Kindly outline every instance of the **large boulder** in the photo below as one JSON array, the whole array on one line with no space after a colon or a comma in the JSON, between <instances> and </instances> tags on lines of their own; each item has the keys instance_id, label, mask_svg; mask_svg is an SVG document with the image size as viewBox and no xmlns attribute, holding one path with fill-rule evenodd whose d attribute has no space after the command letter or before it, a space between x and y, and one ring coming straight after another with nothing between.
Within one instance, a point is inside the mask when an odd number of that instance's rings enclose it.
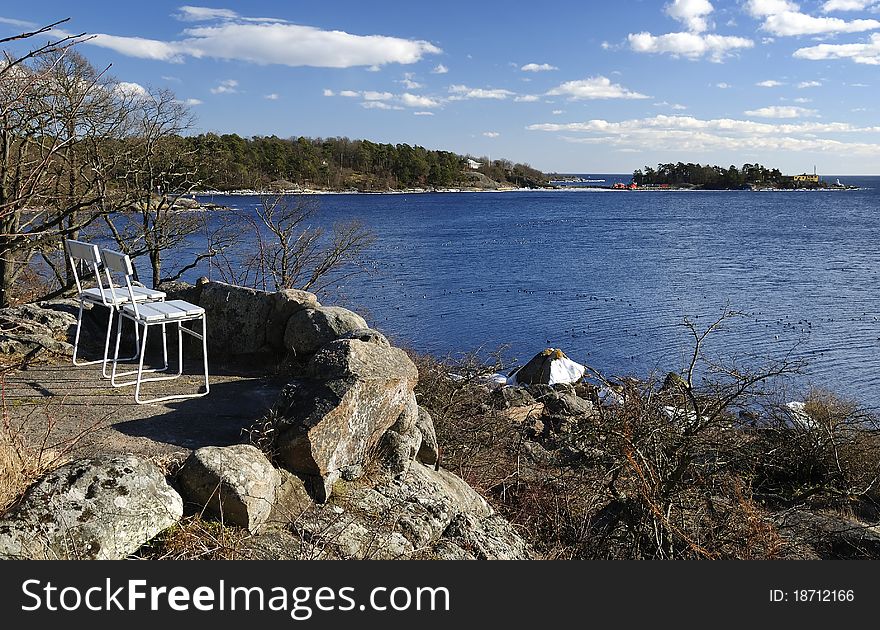
<instances>
[{"instance_id":1,"label":"large boulder","mask_svg":"<svg viewBox=\"0 0 880 630\"><path fill-rule=\"evenodd\" d=\"M266 331L267 342L273 347L280 350L284 349L284 339L288 322L292 314L307 308L316 309L321 306L314 294L305 291L293 289L286 289L272 294L272 306L267 320Z\"/></svg>"},{"instance_id":2,"label":"large boulder","mask_svg":"<svg viewBox=\"0 0 880 630\"><path fill-rule=\"evenodd\" d=\"M382 437L411 403L418 374L414 365L402 350L352 339L330 342L313 356L306 368L307 378L291 382L282 393L273 411L279 425L275 445L278 462L291 471L309 479L314 498L322 503L331 495L333 483L341 476L343 469L365 465L371 460Z\"/></svg>"},{"instance_id":3,"label":"large boulder","mask_svg":"<svg viewBox=\"0 0 880 630\"><path fill-rule=\"evenodd\" d=\"M178 522L182 515L182 499L168 484L162 472L154 463L132 455L79 460L60 467L46 475L29 489L19 504L0 521L0 557L26 559L121 559L127 557L158 534Z\"/></svg>"},{"instance_id":4,"label":"large boulder","mask_svg":"<svg viewBox=\"0 0 880 630\"><path fill-rule=\"evenodd\" d=\"M224 522L246 528L254 532L267 521L272 510L281 481L281 476L262 452L250 445L241 444L225 447L203 447L192 453L177 476L181 493L188 503L194 504L198 512L207 514Z\"/></svg>"},{"instance_id":5,"label":"large boulder","mask_svg":"<svg viewBox=\"0 0 880 630\"><path fill-rule=\"evenodd\" d=\"M245 355L266 352L269 348L267 341L267 322L273 306L273 294L245 287L236 286L218 282L207 282L201 288L199 305L206 310L209 352L221 355Z\"/></svg>"},{"instance_id":6,"label":"large boulder","mask_svg":"<svg viewBox=\"0 0 880 630\"><path fill-rule=\"evenodd\" d=\"M305 358L313 354L320 348L326 344L337 339L350 332L368 328L366 321L359 315L347 309L340 307L304 308L293 313L287 322L284 338L284 344L285 348L300 357Z\"/></svg>"}]
</instances>

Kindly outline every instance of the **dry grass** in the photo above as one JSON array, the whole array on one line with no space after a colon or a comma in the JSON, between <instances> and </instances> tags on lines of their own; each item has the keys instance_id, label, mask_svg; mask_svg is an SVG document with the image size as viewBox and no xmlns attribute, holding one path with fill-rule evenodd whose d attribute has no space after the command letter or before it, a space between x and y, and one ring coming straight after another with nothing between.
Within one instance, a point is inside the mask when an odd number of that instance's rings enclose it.
<instances>
[{"instance_id":1,"label":"dry grass","mask_svg":"<svg viewBox=\"0 0 880 630\"><path fill-rule=\"evenodd\" d=\"M22 359L6 358L0 367L0 515L8 510L32 483L48 472L65 463L81 440L99 428L106 421L106 416L82 429L75 435L59 440L54 437L57 418L64 414L64 402L48 403L12 413L6 394L6 377L22 366Z\"/></svg>"},{"instance_id":2,"label":"dry grass","mask_svg":"<svg viewBox=\"0 0 880 630\"><path fill-rule=\"evenodd\" d=\"M629 379L623 383L624 404L599 408L599 418L575 417L565 432L534 437L529 422L513 422L510 415L492 408L489 391L474 379L449 379L449 374L477 373L471 366L414 355L420 374L418 401L432 413L445 465L485 495L500 513L517 526L540 554L548 558L613 559L720 558L761 559L803 557L808 545L780 534L773 522L778 510L830 510L876 521L880 512L880 438L876 421L853 404L825 392L810 392L805 401L813 426L793 426L782 405L769 403L767 383L744 390L722 406L727 391L739 392L741 381L718 381L686 402L710 410L693 423L684 411L670 419L669 406L677 401L655 381ZM737 413L742 409L760 410L759 416Z\"/></svg>"},{"instance_id":3,"label":"dry grass","mask_svg":"<svg viewBox=\"0 0 880 630\"><path fill-rule=\"evenodd\" d=\"M162 533L138 551L138 557L145 559L160 560L233 560L239 558L239 549L242 542L250 537L248 530L195 516L183 517L180 522Z\"/></svg>"}]
</instances>

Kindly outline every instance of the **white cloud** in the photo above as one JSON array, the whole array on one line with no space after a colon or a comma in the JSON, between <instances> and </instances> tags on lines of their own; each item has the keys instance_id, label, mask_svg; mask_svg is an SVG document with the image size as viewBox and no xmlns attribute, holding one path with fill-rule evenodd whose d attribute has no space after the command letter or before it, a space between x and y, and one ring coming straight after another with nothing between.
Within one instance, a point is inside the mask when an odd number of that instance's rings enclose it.
<instances>
[{"instance_id":1,"label":"white cloud","mask_svg":"<svg viewBox=\"0 0 880 630\"><path fill-rule=\"evenodd\" d=\"M500 133L492 131L488 131L482 133L483 136L489 138L496 138L500 136Z\"/></svg>"},{"instance_id":2,"label":"white cloud","mask_svg":"<svg viewBox=\"0 0 880 630\"><path fill-rule=\"evenodd\" d=\"M394 95L388 92L368 91L364 91L362 94L364 100L371 101L387 101L392 99Z\"/></svg>"},{"instance_id":3,"label":"white cloud","mask_svg":"<svg viewBox=\"0 0 880 630\"><path fill-rule=\"evenodd\" d=\"M522 66L519 70L526 72L541 72L558 70L557 67L546 63L542 64L533 63L529 63Z\"/></svg>"},{"instance_id":4,"label":"white cloud","mask_svg":"<svg viewBox=\"0 0 880 630\"><path fill-rule=\"evenodd\" d=\"M839 18L827 17L817 17L797 12L789 11L767 16L761 28L775 35L782 36L791 36L812 35L861 32L880 28L880 21L872 19L867 20L863 19L848 21Z\"/></svg>"},{"instance_id":5,"label":"white cloud","mask_svg":"<svg viewBox=\"0 0 880 630\"><path fill-rule=\"evenodd\" d=\"M407 107L416 108L435 108L441 106L440 102L430 97L408 93L405 93L400 96L401 103Z\"/></svg>"},{"instance_id":6,"label":"white cloud","mask_svg":"<svg viewBox=\"0 0 880 630\"><path fill-rule=\"evenodd\" d=\"M364 101L359 104L363 107L367 109L376 109L385 110L400 109L392 106L385 102L379 101Z\"/></svg>"},{"instance_id":7,"label":"white cloud","mask_svg":"<svg viewBox=\"0 0 880 630\"><path fill-rule=\"evenodd\" d=\"M813 117L817 115L816 110L793 106L771 106L743 112L747 116L752 116L764 118L780 118L787 119L794 118Z\"/></svg>"},{"instance_id":8,"label":"white cloud","mask_svg":"<svg viewBox=\"0 0 880 630\"><path fill-rule=\"evenodd\" d=\"M138 37L122 37L105 34L97 34L84 42L88 44L110 49L127 56L176 63L183 62L184 54L179 44Z\"/></svg>"},{"instance_id":9,"label":"white cloud","mask_svg":"<svg viewBox=\"0 0 880 630\"><path fill-rule=\"evenodd\" d=\"M495 89L473 88L463 85L450 85L449 92L454 95L448 99L456 102L456 100L477 99L504 100L514 95L514 93L505 89Z\"/></svg>"},{"instance_id":10,"label":"white cloud","mask_svg":"<svg viewBox=\"0 0 880 630\"><path fill-rule=\"evenodd\" d=\"M537 95L519 95L514 98L514 102L535 102L539 101L541 97Z\"/></svg>"},{"instance_id":11,"label":"white cloud","mask_svg":"<svg viewBox=\"0 0 880 630\"><path fill-rule=\"evenodd\" d=\"M800 104L804 104L812 102L812 100L813 99L800 97L801 98L797 98L793 99L793 101Z\"/></svg>"},{"instance_id":12,"label":"white cloud","mask_svg":"<svg viewBox=\"0 0 880 630\"><path fill-rule=\"evenodd\" d=\"M860 127L847 123L824 123L809 121L790 123L771 123L732 119L699 119L687 116L671 116L659 115L652 118L626 120L618 122L599 120L564 124L544 123L527 126L529 130L557 133L573 133L579 136L560 136L566 141L600 145L622 151L669 151L679 155L683 152L734 151L752 152L769 151L816 151L843 156L866 155L875 157L880 151L880 144L848 140L852 135L862 140L869 134L880 134L880 127ZM839 137L821 137L835 134Z\"/></svg>"},{"instance_id":13,"label":"white cloud","mask_svg":"<svg viewBox=\"0 0 880 630\"><path fill-rule=\"evenodd\" d=\"M858 64L873 65L880 65L880 34L874 33L866 43L842 44L821 44L796 50L793 55L796 58L816 61L834 59L848 59Z\"/></svg>"},{"instance_id":14,"label":"white cloud","mask_svg":"<svg viewBox=\"0 0 880 630\"><path fill-rule=\"evenodd\" d=\"M348 98L356 98L360 97L360 92L356 91L348 90L344 90L339 92L339 96L340 96Z\"/></svg>"},{"instance_id":15,"label":"white cloud","mask_svg":"<svg viewBox=\"0 0 880 630\"><path fill-rule=\"evenodd\" d=\"M187 57L249 62L263 65L276 64L294 67L301 66L344 68L363 66L377 69L389 63L411 64L420 61L424 56L442 52L439 48L427 41L377 35L356 35L337 30L332 31L289 23L283 20L264 18L244 18L230 10L195 7L183 7L178 17L182 16L188 21L201 21L205 23L186 28L182 39L170 41L99 34L85 41L89 44L111 49L128 56L179 63Z\"/></svg>"},{"instance_id":16,"label":"white cloud","mask_svg":"<svg viewBox=\"0 0 880 630\"><path fill-rule=\"evenodd\" d=\"M614 84L605 76L596 76L585 79L566 82L547 92L548 96L566 96L571 100L618 99L646 99L648 96L630 90L618 84Z\"/></svg>"},{"instance_id":17,"label":"white cloud","mask_svg":"<svg viewBox=\"0 0 880 630\"><path fill-rule=\"evenodd\" d=\"M327 97L331 97L335 96L335 94L333 90L328 89L324 89L323 92L323 96Z\"/></svg>"},{"instance_id":18,"label":"white cloud","mask_svg":"<svg viewBox=\"0 0 880 630\"><path fill-rule=\"evenodd\" d=\"M878 0L827 0L822 6L822 11L826 13L837 11L853 11L864 10L875 4Z\"/></svg>"},{"instance_id":19,"label":"white cloud","mask_svg":"<svg viewBox=\"0 0 880 630\"><path fill-rule=\"evenodd\" d=\"M399 81L406 89L414 90L424 87L422 84L414 80L414 73L405 73L403 79Z\"/></svg>"},{"instance_id":20,"label":"white cloud","mask_svg":"<svg viewBox=\"0 0 880 630\"><path fill-rule=\"evenodd\" d=\"M217 9L204 7L188 6L181 6L176 14L172 15L177 19L183 21L210 21L218 19L233 19L238 17L237 13L229 9Z\"/></svg>"},{"instance_id":21,"label":"white cloud","mask_svg":"<svg viewBox=\"0 0 880 630\"><path fill-rule=\"evenodd\" d=\"M264 95L264 99L273 101L275 100L279 100L280 96L276 93L271 93Z\"/></svg>"},{"instance_id":22,"label":"white cloud","mask_svg":"<svg viewBox=\"0 0 880 630\"><path fill-rule=\"evenodd\" d=\"M670 103L666 101L654 103L654 107L667 107L673 110L680 111L686 110L687 106L679 104Z\"/></svg>"},{"instance_id":23,"label":"white cloud","mask_svg":"<svg viewBox=\"0 0 880 630\"><path fill-rule=\"evenodd\" d=\"M823 84L819 81L803 81L798 84L796 88L802 89L815 87L819 87Z\"/></svg>"},{"instance_id":24,"label":"white cloud","mask_svg":"<svg viewBox=\"0 0 880 630\"><path fill-rule=\"evenodd\" d=\"M140 100L149 98L149 94L148 90L138 83L132 82L120 82L115 85L114 90L120 97Z\"/></svg>"},{"instance_id":25,"label":"white cloud","mask_svg":"<svg viewBox=\"0 0 880 630\"><path fill-rule=\"evenodd\" d=\"M434 74L445 74L449 72L449 70L446 66L442 64L437 64L431 72Z\"/></svg>"},{"instance_id":26,"label":"white cloud","mask_svg":"<svg viewBox=\"0 0 880 630\"><path fill-rule=\"evenodd\" d=\"M725 82L720 82L714 86L720 89L729 89L733 87L732 85Z\"/></svg>"},{"instance_id":27,"label":"white cloud","mask_svg":"<svg viewBox=\"0 0 880 630\"><path fill-rule=\"evenodd\" d=\"M799 6L788 0L748 0L746 3L746 9L749 14L757 18L780 14L786 12L795 12L799 11Z\"/></svg>"},{"instance_id":28,"label":"white cloud","mask_svg":"<svg viewBox=\"0 0 880 630\"><path fill-rule=\"evenodd\" d=\"M672 4L666 5L665 10L668 15L684 24L691 32L698 33L706 31L709 26L706 18L713 12L713 5L707 0L673 0Z\"/></svg>"},{"instance_id":29,"label":"white cloud","mask_svg":"<svg viewBox=\"0 0 880 630\"><path fill-rule=\"evenodd\" d=\"M754 84L759 87L763 87L768 88L778 87L784 85L784 83L776 80L766 80Z\"/></svg>"},{"instance_id":30,"label":"white cloud","mask_svg":"<svg viewBox=\"0 0 880 630\"><path fill-rule=\"evenodd\" d=\"M554 115L560 115L564 113L564 110L560 110L556 109L558 110L552 110L551 114Z\"/></svg>"},{"instance_id":31,"label":"white cloud","mask_svg":"<svg viewBox=\"0 0 880 630\"><path fill-rule=\"evenodd\" d=\"M713 34L701 34L686 32L672 33L656 36L646 32L632 33L627 36L631 49L636 52L644 53L669 54L678 57L686 57L694 59L707 56L714 61L718 61L740 49L753 48L754 42L750 39L734 36L725 36Z\"/></svg>"},{"instance_id":32,"label":"white cloud","mask_svg":"<svg viewBox=\"0 0 880 630\"><path fill-rule=\"evenodd\" d=\"M435 116L434 112L426 111L418 111L413 113L416 116Z\"/></svg>"},{"instance_id":33,"label":"white cloud","mask_svg":"<svg viewBox=\"0 0 880 630\"><path fill-rule=\"evenodd\" d=\"M199 99L193 98L189 98L184 101L184 105L191 106L197 106L203 104L203 101Z\"/></svg>"},{"instance_id":34,"label":"white cloud","mask_svg":"<svg viewBox=\"0 0 880 630\"><path fill-rule=\"evenodd\" d=\"M238 80L227 80L221 81L219 85L215 87L210 89L211 94L238 93Z\"/></svg>"},{"instance_id":35,"label":"white cloud","mask_svg":"<svg viewBox=\"0 0 880 630\"><path fill-rule=\"evenodd\" d=\"M38 25L32 22L17 19L2 17L0 17L0 24L7 24L17 28L26 29L34 29L38 27Z\"/></svg>"},{"instance_id":36,"label":"white cloud","mask_svg":"<svg viewBox=\"0 0 880 630\"><path fill-rule=\"evenodd\" d=\"M161 78L162 79L166 81L177 83L182 83L182 80L178 77L166 75L162 75Z\"/></svg>"}]
</instances>

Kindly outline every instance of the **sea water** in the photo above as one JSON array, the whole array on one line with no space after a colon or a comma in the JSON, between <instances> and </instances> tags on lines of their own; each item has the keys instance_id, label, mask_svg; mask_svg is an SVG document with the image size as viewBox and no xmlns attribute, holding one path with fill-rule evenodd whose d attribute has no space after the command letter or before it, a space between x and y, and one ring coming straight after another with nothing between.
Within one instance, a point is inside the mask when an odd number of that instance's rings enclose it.
<instances>
[{"instance_id":1,"label":"sea water","mask_svg":"<svg viewBox=\"0 0 880 630\"><path fill-rule=\"evenodd\" d=\"M329 226L335 221L361 220L377 235L369 255L372 271L334 287L335 300L365 315L370 325L388 334L396 344L442 355L478 350L486 355L504 345L506 358L523 363L545 347L554 347L607 375L646 375L684 369L690 360L694 344L686 320L701 331L727 311L739 313L706 339L704 353L712 362L754 368L789 359L806 360L805 374L791 381L793 399L811 385L826 388L880 409L880 178L839 177L844 184L860 186L860 190L810 191L651 192L591 190L320 196L317 222ZM252 213L260 198L251 196L215 196L202 199ZM204 268L193 272L190 279L210 272ZM198 238L187 245L198 250Z\"/></svg>"}]
</instances>

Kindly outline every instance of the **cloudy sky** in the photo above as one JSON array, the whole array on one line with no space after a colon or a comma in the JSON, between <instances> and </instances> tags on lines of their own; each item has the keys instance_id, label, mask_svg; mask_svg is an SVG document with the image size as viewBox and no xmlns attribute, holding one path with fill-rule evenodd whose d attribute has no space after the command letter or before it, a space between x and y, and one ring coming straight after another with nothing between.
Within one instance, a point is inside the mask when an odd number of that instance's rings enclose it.
<instances>
[{"instance_id":1,"label":"cloudy sky","mask_svg":"<svg viewBox=\"0 0 880 630\"><path fill-rule=\"evenodd\" d=\"M70 16L64 31L96 35L79 49L97 66L113 65L110 72L132 90L140 86L169 87L198 115L198 131L281 136L349 136L524 161L548 172L628 172L647 164L680 160L727 165L757 162L793 173L817 169L826 174L880 174L880 0L618 0L614 2L448 1L441 3L349 0L317 2L252 1L193 6L156 0L146 3L43 1L0 6L0 37Z\"/></svg>"}]
</instances>

